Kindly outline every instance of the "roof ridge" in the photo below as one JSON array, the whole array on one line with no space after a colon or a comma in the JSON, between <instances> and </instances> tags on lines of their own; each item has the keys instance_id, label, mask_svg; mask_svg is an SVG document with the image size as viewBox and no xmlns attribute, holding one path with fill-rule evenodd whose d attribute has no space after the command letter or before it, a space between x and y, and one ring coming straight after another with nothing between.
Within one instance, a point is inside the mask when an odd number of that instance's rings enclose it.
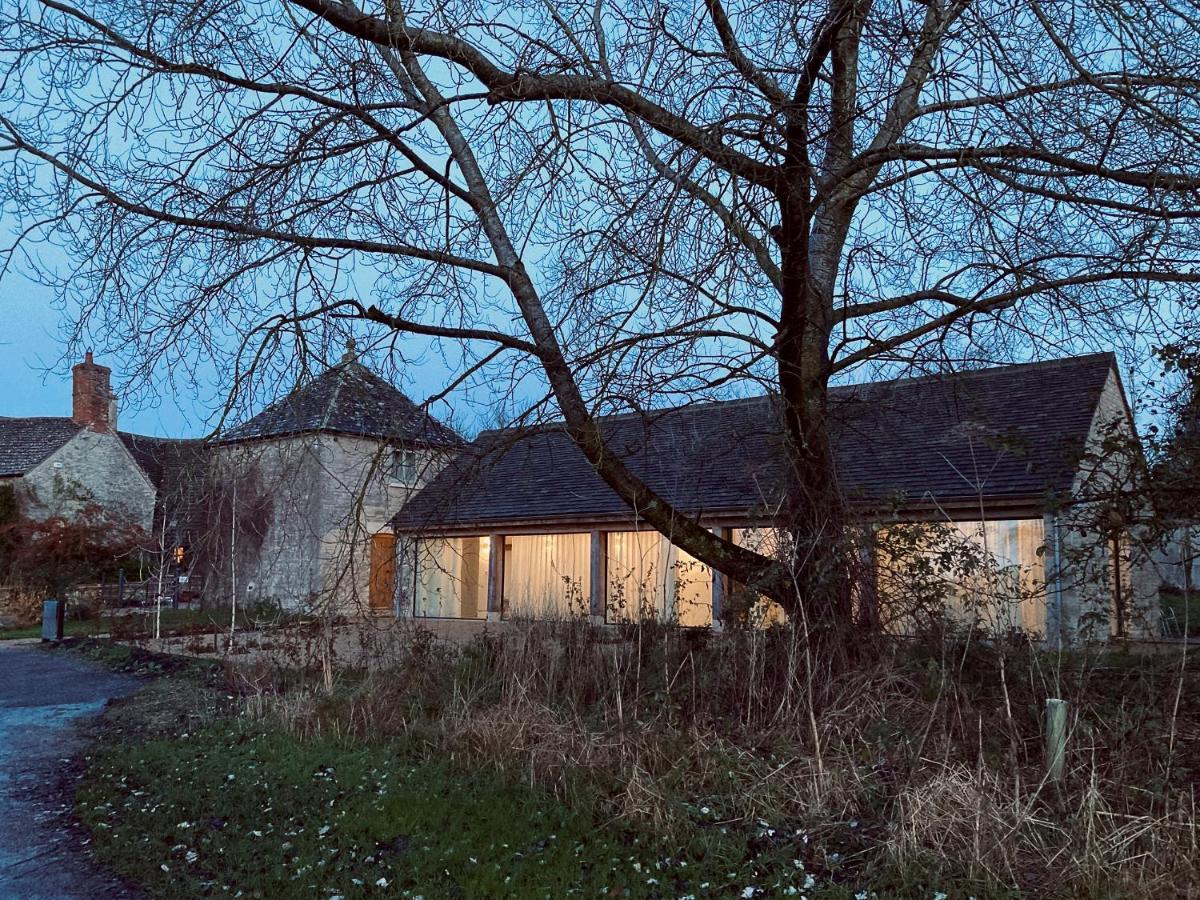
<instances>
[{"instance_id":1,"label":"roof ridge","mask_svg":"<svg viewBox=\"0 0 1200 900\"><path fill-rule=\"evenodd\" d=\"M1104 359L1115 364L1117 354L1111 350L1085 354L1071 355L1049 359L1010 363L988 366L976 369L962 369L951 372L916 375L873 381L860 382L835 386L831 389L849 389L880 385L895 384L903 382L908 383L990 375L995 375L1014 370L1027 370L1056 367L1074 364L1084 364Z\"/></svg>"},{"instance_id":2,"label":"roof ridge","mask_svg":"<svg viewBox=\"0 0 1200 900\"><path fill-rule=\"evenodd\" d=\"M342 387L344 383L350 360L346 360L339 366L332 367L328 372L333 372L340 368L334 388L329 400L323 412L319 428L323 430L327 428L332 411L336 405Z\"/></svg>"},{"instance_id":3,"label":"roof ridge","mask_svg":"<svg viewBox=\"0 0 1200 900\"><path fill-rule=\"evenodd\" d=\"M72 416L0 416L0 420L11 421L23 421L30 422L34 421L45 422L51 421L58 422L73 422ZM81 428L85 426L80 425Z\"/></svg>"},{"instance_id":4,"label":"roof ridge","mask_svg":"<svg viewBox=\"0 0 1200 900\"><path fill-rule=\"evenodd\" d=\"M933 373L872 381L833 385L829 387L830 392L849 393L872 387L949 380L959 378L998 374L1014 370L1028 370L1097 361L1103 357L1115 363L1116 355L1112 350L1093 353L1016 363L944 373ZM632 418L647 419L654 415L666 415L671 413L705 409L717 406L732 406L757 402L777 397L777 393L769 392L745 397L709 400L677 406L649 409L645 413L627 412L608 414L594 417L595 421L603 423ZM563 419L533 425L486 429L478 433L476 440L489 436L515 431L531 434L543 430L557 430L566 424Z\"/></svg>"},{"instance_id":5,"label":"roof ridge","mask_svg":"<svg viewBox=\"0 0 1200 900\"><path fill-rule=\"evenodd\" d=\"M778 396L771 392L744 397L731 398L726 400L713 399L679 406L647 409L645 413L631 412L612 413L593 417L597 422L609 422L625 419L635 419L646 418L655 414L659 415L704 409L717 406L732 406L759 402ZM559 419L549 422L542 422L528 426L510 426L481 430L476 438L518 430L530 433L540 430L558 429L565 424L565 420Z\"/></svg>"},{"instance_id":6,"label":"roof ridge","mask_svg":"<svg viewBox=\"0 0 1200 900\"><path fill-rule=\"evenodd\" d=\"M134 439L151 441L166 442L178 444L189 443L204 443L208 440L203 437L179 437L142 434L118 429L115 433L121 437L126 437Z\"/></svg>"}]
</instances>

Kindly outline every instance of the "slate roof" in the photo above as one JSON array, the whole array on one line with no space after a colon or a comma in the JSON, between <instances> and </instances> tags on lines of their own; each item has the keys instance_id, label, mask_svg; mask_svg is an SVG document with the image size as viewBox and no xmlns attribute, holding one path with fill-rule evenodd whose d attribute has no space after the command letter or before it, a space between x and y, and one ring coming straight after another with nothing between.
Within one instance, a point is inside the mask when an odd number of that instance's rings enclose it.
<instances>
[{"instance_id":1,"label":"slate roof","mask_svg":"<svg viewBox=\"0 0 1200 900\"><path fill-rule=\"evenodd\" d=\"M242 424L231 429L222 436L222 441L233 442L313 432L330 432L394 440L401 442L429 446L459 446L464 442L455 432L436 420L391 384L353 360L339 363Z\"/></svg>"},{"instance_id":2,"label":"slate roof","mask_svg":"<svg viewBox=\"0 0 1200 900\"><path fill-rule=\"evenodd\" d=\"M193 545L203 533L207 519L205 505L210 499L204 495L210 483L206 477L209 447L206 441L197 439L175 439L146 436L120 432L119 437L158 490L152 534L164 536L169 545ZM163 529L164 517L167 527Z\"/></svg>"},{"instance_id":3,"label":"slate roof","mask_svg":"<svg viewBox=\"0 0 1200 900\"><path fill-rule=\"evenodd\" d=\"M1068 489L1101 392L1116 359L1110 353L831 389L830 424L840 486L853 501L879 504L902 498L910 504L969 502L979 497L1035 499ZM780 488L783 457L775 399L764 396L635 415L607 417L601 423L609 444L648 484L679 508L692 514L741 517L769 508ZM466 528L526 522L633 520L632 512L594 472L560 424L536 429L485 432L392 520L397 530Z\"/></svg>"},{"instance_id":4,"label":"slate roof","mask_svg":"<svg viewBox=\"0 0 1200 900\"><path fill-rule=\"evenodd\" d=\"M0 417L0 477L23 475L37 466L82 430L82 426L65 417Z\"/></svg>"}]
</instances>

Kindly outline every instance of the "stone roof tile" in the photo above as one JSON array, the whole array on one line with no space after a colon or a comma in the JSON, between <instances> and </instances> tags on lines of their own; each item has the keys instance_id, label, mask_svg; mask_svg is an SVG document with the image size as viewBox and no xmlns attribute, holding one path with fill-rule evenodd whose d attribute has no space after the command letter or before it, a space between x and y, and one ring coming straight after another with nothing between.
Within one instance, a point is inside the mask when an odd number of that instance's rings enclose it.
<instances>
[{"instance_id":1,"label":"stone roof tile","mask_svg":"<svg viewBox=\"0 0 1200 900\"><path fill-rule=\"evenodd\" d=\"M356 361L342 361L244 423L229 430L220 439L230 442L259 439L312 432L332 432L392 440L430 446L459 446L464 442L454 431L436 420L391 384Z\"/></svg>"},{"instance_id":2,"label":"stone roof tile","mask_svg":"<svg viewBox=\"0 0 1200 900\"><path fill-rule=\"evenodd\" d=\"M833 388L830 400L830 426L840 484L851 500L879 503L902 497L911 503L959 503L976 498L1028 498L1068 490L1101 391L1116 361L1109 353L1060 360ZM677 507L692 514L759 515L778 501L784 461L775 399L766 396L601 419L609 446L649 485ZM593 469L559 423L534 429L493 431L482 434L393 519L397 530L482 527L517 522L581 522L635 516Z\"/></svg>"},{"instance_id":3,"label":"stone roof tile","mask_svg":"<svg viewBox=\"0 0 1200 900\"><path fill-rule=\"evenodd\" d=\"M65 417L0 417L0 477L23 475L31 470L64 445L82 430L82 426Z\"/></svg>"}]
</instances>

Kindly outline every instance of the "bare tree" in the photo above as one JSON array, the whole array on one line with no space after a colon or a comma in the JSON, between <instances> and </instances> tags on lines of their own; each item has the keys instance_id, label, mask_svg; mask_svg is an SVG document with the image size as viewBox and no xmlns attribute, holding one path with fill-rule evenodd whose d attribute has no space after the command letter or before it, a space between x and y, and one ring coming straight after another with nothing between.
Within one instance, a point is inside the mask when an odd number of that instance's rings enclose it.
<instances>
[{"instance_id":1,"label":"bare tree","mask_svg":"<svg viewBox=\"0 0 1200 900\"><path fill-rule=\"evenodd\" d=\"M860 365L905 365L939 369L1124 335L1130 341L1177 326L1195 272L1200 11L1195 4L936 0L692 3L519 0L504 3L305 0L163 2L11 0L0 23L0 147L7 152L4 200L22 219L22 241L57 239L77 262L60 287L81 309L81 327L134 345L145 371L236 346L235 388L253 371L271 371L280 346L302 356L322 329L355 322L381 342L412 334L455 347L461 372L538 378L595 470L643 518L695 557L769 594L844 647L854 622L842 537L846 515L827 432L829 379ZM674 508L627 468L596 422L598 413L741 386L764 381L778 393L791 475L780 524L792 531L795 565L784 565L719 538Z\"/></svg>"}]
</instances>

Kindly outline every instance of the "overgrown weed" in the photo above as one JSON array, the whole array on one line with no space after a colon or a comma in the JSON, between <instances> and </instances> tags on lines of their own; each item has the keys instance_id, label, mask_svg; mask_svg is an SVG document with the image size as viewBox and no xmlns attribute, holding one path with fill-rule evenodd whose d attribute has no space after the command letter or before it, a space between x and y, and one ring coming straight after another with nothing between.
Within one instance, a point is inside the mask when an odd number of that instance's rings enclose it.
<instances>
[{"instance_id":1,"label":"overgrown weed","mask_svg":"<svg viewBox=\"0 0 1200 900\"><path fill-rule=\"evenodd\" d=\"M519 623L458 649L415 627L369 670L342 677L330 692L316 682L250 693L246 709L302 740L349 736L367 740L416 736L429 754L469 769L492 767L574 803L598 804L604 818L649 825L663 834L683 837L694 827L699 808L728 828L754 829L762 822L804 833L813 843L807 856L837 859L839 876L898 891L913 880L1050 896L1194 895L1200 876L1193 777L1200 768L1198 666L1169 658L1116 656L1099 652L1047 653L1024 641L994 641L972 632L945 632L916 643L895 643L870 666L822 683L805 671L797 637L787 626L716 634L650 623L610 630L574 621ZM1072 712L1067 776L1058 784L1045 779L1042 709L1050 695L1069 700Z\"/></svg>"}]
</instances>

